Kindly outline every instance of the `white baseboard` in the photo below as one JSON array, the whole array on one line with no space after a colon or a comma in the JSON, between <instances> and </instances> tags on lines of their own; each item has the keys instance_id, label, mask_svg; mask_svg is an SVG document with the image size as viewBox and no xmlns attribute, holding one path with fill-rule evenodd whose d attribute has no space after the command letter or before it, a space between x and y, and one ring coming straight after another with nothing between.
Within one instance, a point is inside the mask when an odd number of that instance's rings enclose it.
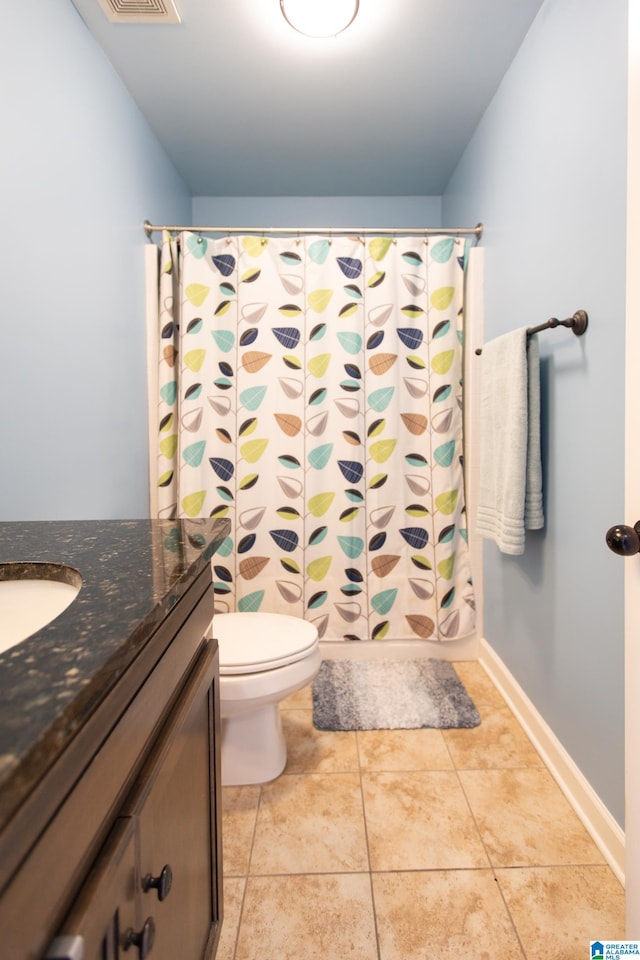
<instances>
[{"instance_id":1,"label":"white baseboard","mask_svg":"<svg viewBox=\"0 0 640 960\"><path fill-rule=\"evenodd\" d=\"M547 767L618 879L624 886L624 866L625 834L540 714L499 657L485 639L481 639L479 661L505 699L544 761Z\"/></svg>"}]
</instances>

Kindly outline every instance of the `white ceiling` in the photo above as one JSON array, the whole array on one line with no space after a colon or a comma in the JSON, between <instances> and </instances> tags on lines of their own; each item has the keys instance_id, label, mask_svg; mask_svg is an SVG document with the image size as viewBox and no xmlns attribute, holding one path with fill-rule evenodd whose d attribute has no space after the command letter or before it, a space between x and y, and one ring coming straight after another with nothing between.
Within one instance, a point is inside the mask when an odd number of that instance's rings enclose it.
<instances>
[{"instance_id":1,"label":"white ceiling","mask_svg":"<svg viewBox=\"0 0 640 960\"><path fill-rule=\"evenodd\" d=\"M351 196L440 195L544 0L360 0L359 16L345 33L329 40L312 40L294 32L281 15L278 0L175 0L183 21L180 25L111 24L96 0L72 0L85 22L114 66L194 196Z\"/></svg>"}]
</instances>

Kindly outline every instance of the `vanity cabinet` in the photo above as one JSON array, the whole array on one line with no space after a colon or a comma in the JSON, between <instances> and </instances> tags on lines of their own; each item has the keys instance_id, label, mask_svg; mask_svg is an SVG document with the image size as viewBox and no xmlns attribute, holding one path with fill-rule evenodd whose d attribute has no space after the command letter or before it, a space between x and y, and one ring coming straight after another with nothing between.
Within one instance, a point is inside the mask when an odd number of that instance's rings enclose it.
<instances>
[{"instance_id":1,"label":"vanity cabinet","mask_svg":"<svg viewBox=\"0 0 640 960\"><path fill-rule=\"evenodd\" d=\"M21 861L0 900L0 957L4 960L39 960L48 955L92 960L210 960L215 954L222 918L219 725L219 671L217 642L209 636L214 591L209 568L180 600L89 719L53 769L17 814L14 835L0 836L0 852Z\"/></svg>"},{"instance_id":2,"label":"vanity cabinet","mask_svg":"<svg viewBox=\"0 0 640 960\"><path fill-rule=\"evenodd\" d=\"M214 770L215 743L214 734L215 687L213 683L217 654L211 641L201 654L176 705L153 746L103 848L83 884L82 891L59 932L63 941L83 937L84 960L118 960L125 956L142 960L149 955L155 960L210 957L219 921L217 881L214 852L216 837Z\"/></svg>"},{"instance_id":3,"label":"vanity cabinet","mask_svg":"<svg viewBox=\"0 0 640 960\"><path fill-rule=\"evenodd\" d=\"M214 853L216 833L211 754L214 743L211 720L214 706L211 696L205 695L211 686L213 663L212 644L193 678L193 682L178 706L165 733L151 755L123 812L128 813L136 821L139 847L139 930L151 916L155 924L154 960L173 960L177 957L201 958L211 956L211 941L218 924L218 895Z\"/></svg>"}]
</instances>

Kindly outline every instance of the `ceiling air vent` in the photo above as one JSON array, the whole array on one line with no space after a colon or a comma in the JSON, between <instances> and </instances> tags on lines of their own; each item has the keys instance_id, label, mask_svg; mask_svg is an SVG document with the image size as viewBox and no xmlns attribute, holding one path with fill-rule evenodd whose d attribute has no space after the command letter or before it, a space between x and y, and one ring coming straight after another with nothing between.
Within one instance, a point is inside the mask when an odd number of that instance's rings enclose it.
<instances>
[{"instance_id":1,"label":"ceiling air vent","mask_svg":"<svg viewBox=\"0 0 640 960\"><path fill-rule=\"evenodd\" d=\"M114 23L181 23L180 17L172 0L99 0L101 6L109 20Z\"/></svg>"}]
</instances>

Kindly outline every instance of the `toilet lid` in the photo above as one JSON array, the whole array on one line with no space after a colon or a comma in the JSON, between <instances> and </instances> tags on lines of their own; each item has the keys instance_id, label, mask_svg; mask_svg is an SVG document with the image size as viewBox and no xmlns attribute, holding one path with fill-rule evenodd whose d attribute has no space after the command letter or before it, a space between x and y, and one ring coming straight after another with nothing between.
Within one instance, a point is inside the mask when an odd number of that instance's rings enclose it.
<instances>
[{"instance_id":1,"label":"toilet lid","mask_svg":"<svg viewBox=\"0 0 640 960\"><path fill-rule=\"evenodd\" d=\"M213 635L219 642L221 675L242 674L273 669L298 661L308 655L317 643L318 636L316 627L302 619L286 615L263 613L231 613L215 615L213 621Z\"/></svg>"}]
</instances>

